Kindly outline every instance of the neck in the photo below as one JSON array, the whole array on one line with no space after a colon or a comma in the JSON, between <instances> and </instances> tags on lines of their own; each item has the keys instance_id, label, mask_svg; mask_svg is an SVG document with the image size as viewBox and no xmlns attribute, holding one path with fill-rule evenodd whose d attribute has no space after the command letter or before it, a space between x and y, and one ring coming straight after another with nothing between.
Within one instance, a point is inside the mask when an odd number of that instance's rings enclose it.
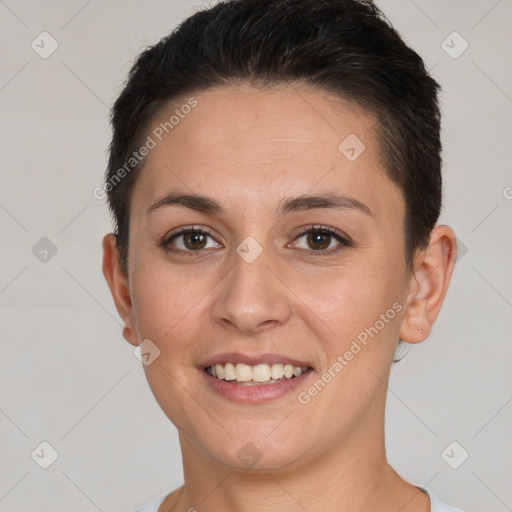
<instances>
[{"instance_id":1,"label":"neck","mask_svg":"<svg viewBox=\"0 0 512 512\"><path fill-rule=\"evenodd\" d=\"M235 510L239 512L264 512L268 511L293 512L300 510L333 510L333 503L337 511L358 511L377 510L384 512L400 509L404 512L430 510L430 502L426 495L400 478L387 462L385 454L383 421L368 419L367 427L359 429L324 453L315 453L314 457L305 456L292 466L246 470L237 469L220 463L201 451L184 436L180 435L180 441L184 463L184 485L175 496L161 507L161 511L195 511L202 512L222 510Z\"/></svg>"}]
</instances>

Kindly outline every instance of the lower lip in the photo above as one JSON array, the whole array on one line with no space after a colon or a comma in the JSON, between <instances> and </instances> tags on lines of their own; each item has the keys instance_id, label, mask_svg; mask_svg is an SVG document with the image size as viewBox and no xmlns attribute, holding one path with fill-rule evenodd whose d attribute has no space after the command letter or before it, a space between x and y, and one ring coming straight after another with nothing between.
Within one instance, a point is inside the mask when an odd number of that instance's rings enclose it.
<instances>
[{"instance_id":1,"label":"lower lip","mask_svg":"<svg viewBox=\"0 0 512 512\"><path fill-rule=\"evenodd\" d=\"M314 371L309 370L298 377L283 380L277 384L249 385L251 386L234 384L229 381L222 380L211 376L203 369L199 369L208 386L216 393L232 401L240 403L263 403L278 399L286 395L293 393Z\"/></svg>"}]
</instances>

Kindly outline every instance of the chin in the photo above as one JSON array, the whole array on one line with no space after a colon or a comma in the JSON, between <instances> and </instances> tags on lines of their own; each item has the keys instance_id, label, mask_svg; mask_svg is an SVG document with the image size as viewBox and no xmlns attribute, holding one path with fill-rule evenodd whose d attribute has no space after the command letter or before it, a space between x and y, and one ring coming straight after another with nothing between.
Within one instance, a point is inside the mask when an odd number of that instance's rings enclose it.
<instances>
[{"instance_id":1,"label":"chin","mask_svg":"<svg viewBox=\"0 0 512 512\"><path fill-rule=\"evenodd\" d=\"M247 435L243 434L229 439L229 441L224 439L217 444L213 445L210 438L202 445L205 452L209 453L214 460L235 471L250 472L256 473L270 471L278 471L297 464L304 459L304 444L299 439L293 440L288 437L286 443L277 444L264 437L268 434L254 435Z\"/></svg>"}]
</instances>

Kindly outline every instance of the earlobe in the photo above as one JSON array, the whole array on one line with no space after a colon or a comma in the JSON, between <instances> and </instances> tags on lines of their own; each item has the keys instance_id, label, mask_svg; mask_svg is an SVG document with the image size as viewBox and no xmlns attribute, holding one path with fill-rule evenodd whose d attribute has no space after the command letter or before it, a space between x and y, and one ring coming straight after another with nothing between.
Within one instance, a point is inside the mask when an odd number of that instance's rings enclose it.
<instances>
[{"instance_id":1,"label":"earlobe","mask_svg":"<svg viewBox=\"0 0 512 512\"><path fill-rule=\"evenodd\" d=\"M439 313L445 297L454 268L457 251L455 234L450 227L442 225L435 226L431 233L428 247L418 252L415 258L413 274L411 280L405 316L400 329L400 338L404 341L410 343L419 343L429 336L433 325Z\"/></svg>"},{"instance_id":2,"label":"earlobe","mask_svg":"<svg viewBox=\"0 0 512 512\"><path fill-rule=\"evenodd\" d=\"M116 236L111 233L104 236L103 241L103 259L102 270L109 287L117 310L124 323L123 336L131 345L138 346L138 340L134 324L132 303L130 293L127 276L122 271L119 262L119 253Z\"/></svg>"}]
</instances>

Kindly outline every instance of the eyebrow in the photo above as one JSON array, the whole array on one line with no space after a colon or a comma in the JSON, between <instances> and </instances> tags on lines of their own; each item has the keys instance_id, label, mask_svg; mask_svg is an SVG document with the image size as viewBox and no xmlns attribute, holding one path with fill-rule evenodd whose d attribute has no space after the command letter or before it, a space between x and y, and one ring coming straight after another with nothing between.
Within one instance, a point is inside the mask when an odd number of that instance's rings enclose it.
<instances>
[{"instance_id":1,"label":"eyebrow","mask_svg":"<svg viewBox=\"0 0 512 512\"><path fill-rule=\"evenodd\" d=\"M285 198L279 203L276 214L277 218L289 213L309 210L314 209L334 209L357 210L373 217L373 213L367 205L356 199L339 193L327 193L320 195L310 195L306 194L295 197ZM223 215L225 212L222 206L212 198L195 194L186 194L173 191L156 200L147 210L146 215L165 207L173 206L189 208L202 213Z\"/></svg>"}]
</instances>

